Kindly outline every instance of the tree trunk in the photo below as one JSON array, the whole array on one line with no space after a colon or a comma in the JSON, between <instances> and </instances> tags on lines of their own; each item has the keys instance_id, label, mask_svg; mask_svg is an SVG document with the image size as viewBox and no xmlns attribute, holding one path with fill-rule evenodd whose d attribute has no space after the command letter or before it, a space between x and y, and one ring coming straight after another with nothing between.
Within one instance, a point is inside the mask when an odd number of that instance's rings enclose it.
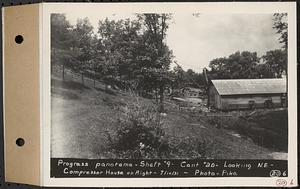
<instances>
[{"instance_id":1,"label":"tree trunk","mask_svg":"<svg viewBox=\"0 0 300 189\"><path fill-rule=\"evenodd\" d=\"M96 80L96 69L94 69L94 79L93 77L94 81L94 88L96 86L96 82L95 84Z\"/></svg>"},{"instance_id":2,"label":"tree trunk","mask_svg":"<svg viewBox=\"0 0 300 189\"><path fill-rule=\"evenodd\" d=\"M161 112L165 112L164 105L164 86L162 85L161 84L159 92L160 98L160 106L159 111Z\"/></svg>"},{"instance_id":3,"label":"tree trunk","mask_svg":"<svg viewBox=\"0 0 300 189\"><path fill-rule=\"evenodd\" d=\"M210 98L209 89L210 89L208 85L206 86L207 100L207 108L211 107L210 106Z\"/></svg>"},{"instance_id":4,"label":"tree trunk","mask_svg":"<svg viewBox=\"0 0 300 189\"><path fill-rule=\"evenodd\" d=\"M157 104L158 102L158 93L156 89L155 91L155 98Z\"/></svg>"},{"instance_id":5,"label":"tree trunk","mask_svg":"<svg viewBox=\"0 0 300 189\"><path fill-rule=\"evenodd\" d=\"M63 64L62 73L62 78L64 82L65 79L65 66Z\"/></svg>"},{"instance_id":6,"label":"tree trunk","mask_svg":"<svg viewBox=\"0 0 300 189\"><path fill-rule=\"evenodd\" d=\"M84 74L82 72L81 77L82 83L84 86Z\"/></svg>"}]
</instances>

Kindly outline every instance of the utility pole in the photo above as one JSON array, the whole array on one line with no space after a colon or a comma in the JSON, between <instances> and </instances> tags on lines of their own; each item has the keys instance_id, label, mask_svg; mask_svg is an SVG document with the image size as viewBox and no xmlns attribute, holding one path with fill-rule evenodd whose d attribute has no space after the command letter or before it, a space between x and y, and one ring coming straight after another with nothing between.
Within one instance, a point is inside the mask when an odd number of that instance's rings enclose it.
<instances>
[{"instance_id":1,"label":"utility pole","mask_svg":"<svg viewBox=\"0 0 300 189\"><path fill-rule=\"evenodd\" d=\"M203 68L203 74L205 78L206 84L207 99L207 105L208 109L210 105L210 101L209 88L209 84L210 86L209 80L207 74L207 68Z\"/></svg>"}]
</instances>

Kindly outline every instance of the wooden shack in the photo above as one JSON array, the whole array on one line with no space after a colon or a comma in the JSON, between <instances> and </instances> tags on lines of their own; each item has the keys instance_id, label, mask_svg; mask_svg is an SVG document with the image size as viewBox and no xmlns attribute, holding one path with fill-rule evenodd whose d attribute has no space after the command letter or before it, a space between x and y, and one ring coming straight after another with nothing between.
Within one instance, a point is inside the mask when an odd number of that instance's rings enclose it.
<instances>
[{"instance_id":1,"label":"wooden shack","mask_svg":"<svg viewBox=\"0 0 300 189\"><path fill-rule=\"evenodd\" d=\"M203 90L199 88L198 88L186 87L188 88L184 88L183 91L183 96L186 98L197 98L201 97L202 93L203 95Z\"/></svg>"},{"instance_id":2,"label":"wooden shack","mask_svg":"<svg viewBox=\"0 0 300 189\"><path fill-rule=\"evenodd\" d=\"M286 97L287 95L286 79L230 79L226 80L211 80L211 84L208 91L208 106L221 110L232 110L247 109L262 108L266 108L287 107Z\"/></svg>"}]
</instances>

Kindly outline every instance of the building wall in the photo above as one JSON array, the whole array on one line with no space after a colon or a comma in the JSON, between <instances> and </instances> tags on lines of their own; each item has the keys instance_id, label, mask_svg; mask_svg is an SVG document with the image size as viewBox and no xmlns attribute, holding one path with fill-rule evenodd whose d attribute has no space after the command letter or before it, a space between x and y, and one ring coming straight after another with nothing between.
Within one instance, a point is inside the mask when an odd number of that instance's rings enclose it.
<instances>
[{"instance_id":1,"label":"building wall","mask_svg":"<svg viewBox=\"0 0 300 189\"><path fill-rule=\"evenodd\" d=\"M220 96L214 86L213 86L209 88L209 104L210 106L220 110L237 110L241 109L262 108L266 108L266 101L271 101L272 103L273 108L286 107L286 99L285 101L283 97L282 99L283 94L265 94L243 95L236 95L224 96ZM249 102L252 101L252 108Z\"/></svg>"},{"instance_id":2,"label":"building wall","mask_svg":"<svg viewBox=\"0 0 300 189\"><path fill-rule=\"evenodd\" d=\"M243 109L251 109L251 105L250 104L252 104L252 108L266 108L268 104L266 101L272 102L272 107L275 108L282 107L286 107L286 102L282 98L282 94L268 94L264 95L243 95L221 96L221 106L215 108L222 110L226 110Z\"/></svg>"},{"instance_id":3,"label":"building wall","mask_svg":"<svg viewBox=\"0 0 300 189\"><path fill-rule=\"evenodd\" d=\"M220 109L222 108L221 103L221 98L216 89L214 86L213 86L209 88L209 106L216 107L214 108Z\"/></svg>"}]
</instances>

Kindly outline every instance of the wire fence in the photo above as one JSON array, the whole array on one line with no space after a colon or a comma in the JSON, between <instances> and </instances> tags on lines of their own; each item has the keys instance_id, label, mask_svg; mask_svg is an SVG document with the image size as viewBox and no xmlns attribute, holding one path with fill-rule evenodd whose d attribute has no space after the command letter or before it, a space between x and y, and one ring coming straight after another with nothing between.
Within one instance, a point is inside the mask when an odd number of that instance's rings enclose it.
<instances>
[{"instance_id":1,"label":"wire fence","mask_svg":"<svg viewBox=\"0 0 300 189\"><path fill-rule=\"evenodd\" d=\"M53 67L51 71L51 75L62 80L67 81L77 82L82 84L88 87L95 88L105 88L105 86L102 81L100 81L96 79L90 78L83 74L83 75L72 71L68 69L65 69L63 74L63 69L58 67Z\"/></svg>"}]
</instances>

